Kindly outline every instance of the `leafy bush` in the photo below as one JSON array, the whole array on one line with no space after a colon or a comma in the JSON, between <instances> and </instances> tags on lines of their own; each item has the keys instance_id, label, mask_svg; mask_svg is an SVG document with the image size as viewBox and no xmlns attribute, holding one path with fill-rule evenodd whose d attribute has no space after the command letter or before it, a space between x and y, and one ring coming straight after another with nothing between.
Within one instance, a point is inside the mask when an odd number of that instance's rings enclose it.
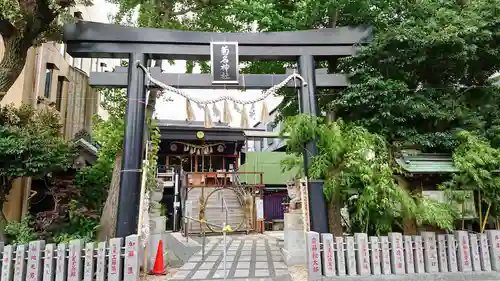
<instances>
[{"instance_id":1,"label":"leafy bush","mask_svg":"<svg viewBox=\"0 0 500 281\"><path fill-rule=\"evenodd\" d=\"M405 219L416 219L418 223L427 223L447 229L453 229L454 215L449 208L433 200L421 198L410 193L396 183L394 176L394 170L390 163L390 152L386 142L381 136L368 132L365 128L340 120L328 123L324 119L303 114L289 118L285 123L282 134L288 134L287 152L297 158L302 157L306 144L313 141L317 142L318 154L312 157L309 169L309 176L313 179L324 179L324 194L329 204L329 208L333 208L332 202L336 205L339 211L348 201L347 206L350 211L351 231L355 230L375 234L382 234L392 231ZM300 162L292 159L283 162L284 167L289 169ZM438 214L428 212L425 210L439 210ZM330 214L339 213L331 209Z\"/></svg>"},{"instance_id":2,"label":"leafy bush","mask_svg":"<svg viewBox=\"0 0 500 281\"><path fill-rule=\"evenodd\" d=\"M30 216L25 216L20 222L14 221L7 223L5 230L5 234L8 242L14 244L26 244L34 240L38 239L38 233L35 228L35 224L33 218Z\"/></svg>"},{"instance_id":3,"label":"leafy bush","mask_svg":"<svg viewBox=\"0 0 500 281\"><path fill-rule=\"evenodd\" d=\"M113 162L102 161L98 161L92 166L86 167L77 174L75 178L75 185L80 191L79 203L86 207L95 211L100 214L102 211L104 205L111 180L113 166Z\"/></svg>"}]
</instances>

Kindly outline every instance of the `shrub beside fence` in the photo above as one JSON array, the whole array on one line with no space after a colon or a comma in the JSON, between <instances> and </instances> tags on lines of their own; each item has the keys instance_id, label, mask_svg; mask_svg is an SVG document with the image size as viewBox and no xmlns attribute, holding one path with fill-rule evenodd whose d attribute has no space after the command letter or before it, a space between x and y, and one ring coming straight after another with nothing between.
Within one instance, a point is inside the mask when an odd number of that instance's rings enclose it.
<instances>
[{"instance_id":1,"label":"shrub beside fence","mask_svg":"<svg viewBox=\"0 0 500 281\"><path fill-rule=\"evenodd\" d=\"M322 276L330 277L339 276L403 274L437 273L442 272L500 271L500 231L494 230L487 230L485 234L474 234L463 231L457 231L453 234L438 234L431 232L423 232L418 236L406 236L399 233L390 233L386 236L377 237L373 236L369 237L364 233L357 233L353 236L345 237L335 237L331 234L320 234L316 232L307 232L307 255L309 280L321 280Z\"/></svg>"},{"instance_id":2,"label":"shrub beside fence","mask_svg":"<svg viewBox=\"0 0 500 281\"><path fill-rule=\"evenodd\" d=\"M45 241L33 241L26 245L0 245L3 255L1 261L1 281L94 281L102 281L106 280L115 281L138 281L140 272L140 249L138 235L132 235L125 238L125 245L123 238L114 238L107 242L95 243L88 243L84 245L82 240L74 240L67 244L45 244Z\"/></svg>"}]
</instances>

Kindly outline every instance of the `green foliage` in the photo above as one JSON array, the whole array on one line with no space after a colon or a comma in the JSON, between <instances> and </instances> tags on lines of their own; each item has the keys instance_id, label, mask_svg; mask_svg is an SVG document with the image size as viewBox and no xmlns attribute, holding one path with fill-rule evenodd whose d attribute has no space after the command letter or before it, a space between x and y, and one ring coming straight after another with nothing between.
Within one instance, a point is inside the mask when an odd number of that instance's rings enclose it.
<instances>
[{"instance_id":1,"label":"green foliage","mask_svg":"<svg viewBox=\"0 0 500 281\"><path fill-rule=\"evenodd\" d=\"M49 109L36 109L29 105L23 105L17 108L12 105L8 105L0 108L0 159L2 159L0 165L0 183L2 190L0 190L0 200L3 202L11 187L11 184L14 179L20 177L32 177L36 178L44 176L48 173L60 170L64 170L72 164L72 158L75 154L74 148L60 136L60 127L58 113Z\"/></svg>"},{"instance_id":2,"label":"green foliage","mask_svg":"<svg viewBox=\"0 0 500 281\"><path fill-rule=\"evenodd\" d=\"M430 199L420 200L397 185L393 176L394 171L389 163L389 153L386 142L381 136L370 133L364 128L341 121L326 123L323 119L306 115L299 115L287 119L281 134L289 134L287 153L300 158L308 142L317 141L318 155L312 157L309 169L309 176L314 179L323 179L325 196L327 200L332 200L335 194L340 195L340 202L350 202L352 213L352 228L360 229L377 234L390 232L393 228L396 221L406 218L417 218L419 223L433 224L446 229L451 229L453 225L453 214L446 211L446 207ZM438 213L427 213L428 207L440 212Z\"/></svg>"},{"instance_id":3,"label":"green foliage","mask_svg":"<svg viewBox=\"0 0 500 281\"><path fill-rule=\"evenodd\" d=\"M94 117L93 138L99 145L99 153L97 161L91 166L88 166L78 172L74 180L73 184L77 191L76 195L69 196L66 200L67 206L59 216L61 217L57 222L53 222L54 226L47 239L52 240L57 243L65 243L74 239L82 239L86 241L92 241L95 237L98 228L100 216L103 210L106 200L111 181L113 168L117 153L121 153L124 131L124 119L125 113L126 95L122 89L106 89L101 91L103 98L101 105L109 113L109 118L105 120L96 115Z\"/></svg>"},{"instance_id":4,"label":"green foliage","mask_svg":"<svg viewBox=\"0 0 500 281\"><path fill-rule=\"evenodd\" d=\"M206 31L243 32L253 29L259 32L276 31L291 31L340 26L369 25L374 26L374 40L353 57L341 59L331 59L319 64L333 72L352 73L351 86L344 90L317 89L320 110L334 111L337 117L357 123L370 131L381 135L392 145L417 145L425 151L438 152L451 152L458 143L454 133L457 128L465 129L490 139L495 147L500 145L500 93L498 88L490 87L489 76L500 69L500 51L496 45L500 32L497 26L500 16L497 11L500 0L457 1L453 0L406 1L382 0L301 0L293 1L271 0L183 1L171 1L167 4L156 1L114 0L124 12L131 14L140 3L138 26ZM245 73L283 73L287 62L251 62L241 71ZM279 108L280 116L292 116L298 113L297 94L292 90L279 91L284 98ZM189 62L187 72L192 71L194 64ZM190 10L194 15L185 15Z\"/></svg>"},{"instance_id":5,"label":"green foliage","mask_svg":"<svg viewBox=\"0 0 500 281\"><path fill-rule=\"evenodd\" d=\"M2 100L22 72L30 48L49 41L60 41L62 38L62 23L75 22L76 20L70 13L70 9L80 4L87 5L92 5L91 0L73 0L69 1L49 0L0 0L0 43L3 50L0 62L0 100ZM21 95L23 94L19 91L13 94Z\"/></svg>"},{"instance_id":6,"label":"green foliage","mask_svg":"<svg viewBox=\"0 0 500 281\"><path fill-rule=\"evenodd\" d=\"M113 166L113 162L98 160L94 165L86 167L77 174L75 178L75 185L80 191L80 196L78 200L82 205L90 209L94 210L98 213L102 212L111 180Z\"/></svg>"},{"instance_id":7,"label":"green foliage","mask_svg":"<svg viewBox=\"0 0 500 281\"><path fill-rule=\"evenodd\" d=\"M68 218L54 234L53 242L60 243L66 243L74 239L81 239L87 242L92 241L95 236L96 231L99 223L98 217L90 218L82 215L79 209L79 204L76 200L72 200L69 205L68 212Z\"/></svg>"},{"instance_id":8,"label":"green foliage","mask_svg":"<svg viewBox=\"0 0 500 281\"><path fill-rule=\"evenodd\" d=\"M71 202L67 221L61 231L55 235L54 240L59 243L73 239L82 239L89 241L95 237L99 223L100 217L92 214L101 214L104 208L111 182L114 165L117 155L121 153L123 143L125 110L127 99L126 93L121 89L104 89L100 91L103 98L101 105L108 113L108 118L104 119L97 115L94 118L93 138L99 143L99 156L96 162L91 166L86 167L78 173L75 179L75 185L80 192L78 198Z\"/></svg>"},{"instance_id":9,"label":"green foliage","mask_svg":"<svg viewBox=\"0 0 500 281\"><path fill-rule=\"evenodd\" d=\"M12 221L8 223L5 227L5 234L8 240L12 244L27 244L31 241L38 239L38 234L35 229L33 220L31 216L26 216L20 221Z\"/></svg>"},{"instance_id":10,"label":"green foliage","mask_svg":"<svg viewBox=\"0 0 500 281\"><path fill-rule=\"evenodd\" d=\"M392 143L416 145L427 151L438 152L451 152L459 143L454 132L458 129L466 129L480 136L492 137L498 133L500 96L499 88L490 86L489 77L500 68L500 51L495 44L500 36L500 32L496 24L500 17L496 9L500 2L495 0L479 0L477 1L440 1L406 2L397 6L401 11L397 17L380 18L376 23L377 31L374 41L355 56L342 60L342 70L355 74L351 79L352 85L334 98L331 107L337 115L345 119L354 121L373 132L380 133Z\"/></svg>"},{"instance_id":11,"label":"green foliage","mask_svg":"<svg viewBox=\"0 0 500 281\"><path fill-rule=\"evenodd\" d=\"M144 168L147 172L147 176L146 189L151 191L157 187L156 174L157 167L158 153L160 149L160 144L161 140L160 139L161 135L158 127L154 119L148 117L148 124L150 136L149 149L147 162L144 164Z\"/></svg>"},{"instance_id":12,"label":"green foliage","mask_svg":"<svg viewBox=\"0 0 500 281\"><path fill-rule=\"evenodd\" d=\"M415 218L418 225L429 224L433 224L440 229L445 229L450 230L454 229L455 222L458 218L459 211L457 211L456 204L441 203L427 197L418 194L414 194L415 198L417 201L417 208L415 214Z\"/></svg>"},{"instance_id":13,"label":"green foliage","mask_svg":"<svg viewBox=\"0 0 500 281\"><path fill-rule=\"evenodd\" d=\"M75 19L69 16L70 9L77 5L84 5L88 6L92 5L92 1L88 0L66 1L61 1L51 0L45 1L39 0L31 2L24 0L17 1L5 0L0 0L0 20L3 28L0 31L0 35L8 37L12 31L9 28L14 28L14 32L33 39L33 42L27 42L28 44L41 43L52 40L60 40L62 37L62 23L71 20Z\"/></svg>"},{"instance_id":14,"label":"green foliage","mask_svg":"<svg viewBox=\"0 0 500 281\"><path fill-rule=\"evenodd\" d=\"M76 176L76 185L80 188L82 196L81 199L85 206L90 206L101 212L104 204L109 186L111 182L112 172L117 153L121 153L124 134L124 128L125 108L127 100L126 93L121 89L102 89L100 92L103 98L101 105L107 112L109 116L106 120L97 115L94 118L93 138L100 144L98 160L93 165L85 168Z\"/></svg>"},{"instance_id":15,"label":"green foliage","mask_svg":"<svg viewBox=\"0 0 500 281\"><path fill-rule=\"evenodd\" d=\"M442 188L446 190L456 191L457 190L473 192L474 194L478 194L479 200L478 204L487 204L493 212L489 213L498 219L500 216L498 203L500 199L500 178L497 173L500 169L500 150L493 148L489 142L467 131L463 131L457 134L460 143L453 153L453 162L460 172L454 173L451 179L443 184ZM487 220L489 210L485 208L487 213L486 214L480 213L480 222L484 216ZM464 201L471 198L465 197L457 199Z\"/></svg>"},{"instance_id":16,"label":"green foliage","mask_svg":"<svg viewBox=\"0 0 500 281\"><path fill-rule=\"evenodd\" d=\"M461 143L456 149L453 154L453 160L454 164L461 172L454 175L453 181L455 186L473 186L479 190L485 195L485 199L489 202L497 201L500 190L500 177L496 176L500 167L500 150L493 148L487 141L483 140L468 132L464 131L459 133L459 139Z\"/></svg>"},{"instance_id":17,"label":"green foliage","mask_svg":"<svg viewBox=\"0 0 500 281\"><path fill-rule=\"evenodd\" d=\"M101 145L99 152L99 161L105 161L109 163L114 163L117 154L121 152L123 144L124 133L125 127L124 128L125 111L127 100L126 92L122 89L102 89L100 92L103 99L101 105L108 113L108 118L105 120L98 115L94 116L94 125L93 136L97 142Z\"/></svg>"}]
</instances>

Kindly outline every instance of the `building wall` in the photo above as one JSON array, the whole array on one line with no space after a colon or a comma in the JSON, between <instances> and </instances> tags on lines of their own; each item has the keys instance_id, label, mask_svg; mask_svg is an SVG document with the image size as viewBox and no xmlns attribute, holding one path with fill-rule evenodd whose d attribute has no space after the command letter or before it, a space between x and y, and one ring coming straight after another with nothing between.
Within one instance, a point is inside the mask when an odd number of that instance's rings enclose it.
<instances>
[{"instance_id":1,"label":"building wall","mask_svg":"<svg viewBox=\"0 0 500 281\"><path fill-rule=\"evenodd\" d=\"M109 23L109 14L117 10L116 6L107 2L106 0L94 0L92 6L88 6L78 5L71 9L71 13L80 12L84 20L95 22ZM97 58L89 59L83 59L75 58L71 65L83 71L88 75L92 72L109 72L113 71L115 67L120 66L120 59L101 59ZM101 100L100 94L96 96L98 106L95 114L98 114L101 118L106 119L108 118L108 113L100 106Z\"/></svg>"},{"instance_id":2,"label":"building wall","mask_svg":"<svg viewBox=\"0 0 500 281\"><path fill-rule=\"evenodd\" d=\"M26 62L23 71L0 104L2 106L9 104L19 105L23 104L30 104L37 107L54 107L61 113L62 133L67 140L72 139L77 132L83 129L90 133L92 126L92 116L98 112L98 99L96 91L88 86L88 73L90 73L91 59L73 60L65 51L64 45L50 42L42 44L39 48L31 48L28 52ZM8 221L19 220L29 207L28 201L31 183L30 179L20 179L15 181L3 210ZM78 69L74 64L86 65L86 71ZM0 58L4 55L3 42L0 42Z\"/></svg>"},{"instance_id":3,"label":"building wall","mask_svg":"<svg viewBox=\"0 0 500 281\"><path fill-rule=\"evenodd\" d=\"M285 140L277 138L264 138L262 139L256 139L249 142L249 147L253 147L253 151L262 152L271 152L276 150L282 147L286 144ZM274 132L279 133L282 127L282 123L278 121L278 124L274 124L274 120L276 120L277 114L277 110L272 110L269 115L268 121L264 122L260 122L255 125L254 124L254 128L259 129L264 129L268 132Z\"/></svg>"},{"instance_id":4,"label":"building wall","mask_svg":"<svg viewBox=\"0 0 500 281\"><path fill-rule=\"evenodd\" d=\"M28 51L26 63L23 71L2 101L0 103L0 107L11 103L18 105L25 103L40 107L53 106L61 113L62 133L67 140L72 139L77 132L83 129L90 133L92 128L92 118L96 113L106 117L107 113L99 106L100 98L97 92L88 86L88 77L91 71L112 71L114 67L120 64L120 60L104 59L87 59L73 58L67 53L65 44L48 42L37 48L32 48ZM5 204L3 210L8 220L19 220L29 207L28 200L30 192L31 178L16 180ZM86 7L82 5L78 5L70 9L70 13L80 12L84 20L98 22L108 22L108 13L113 11L117 8L103 0L95 0L93 6ZM4 55L3 42L0 42L0 58Z\"/></svg>"}]
</instances>

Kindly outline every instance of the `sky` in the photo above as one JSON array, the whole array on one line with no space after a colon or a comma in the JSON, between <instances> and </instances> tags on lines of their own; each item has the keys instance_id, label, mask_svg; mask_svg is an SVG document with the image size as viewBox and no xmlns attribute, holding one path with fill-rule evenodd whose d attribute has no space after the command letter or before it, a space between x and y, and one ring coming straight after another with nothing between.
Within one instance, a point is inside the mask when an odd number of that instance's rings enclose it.
<instances>
[{"instance_id":1,"label":"sky","mask_svg":"<svg viewBox=\"0 0 500 281\"><path fill-rule=\"evenodd\" d=\"M184 98L172 93L166 93L165 95L172 98L174 101L166 101L161 98L157 100L155 111L155 115L160 119L184 120L187 118L186 111L186 101ZM244 92L237 90L214 90L192 89L183 89L184 92L198 99L205 100L211 99L226 95L234 97L241 100L247 100L254 99L262 95L261 90L248 90ZM104 0L94 0L94 6L84 8L91 21L108 23L111 15L116 13L118 9L115 5L108 3ZM167 62L162 64L163 71L169 73L185 73L185 61L176 61L174 65L169 65ZM282 98L271 96L265 100L269 111L275 108L280 102ZM262 102L256 104L256 113L254 118L249 118L249 125L252 126L259 121L262 106ZM232 121L230 125L233 127L239 127L241 120L240 114L232 108ZM193 109L197 120L204 121L204 111L193 104ZM218 103L219 110L222 111L223 103ZM200 73L199 68L195 68L193 73ZM218 121L216 117L212 115L212 121ZM251 109L247 107L247 113Z\"/></svg>"}]
</instances>

